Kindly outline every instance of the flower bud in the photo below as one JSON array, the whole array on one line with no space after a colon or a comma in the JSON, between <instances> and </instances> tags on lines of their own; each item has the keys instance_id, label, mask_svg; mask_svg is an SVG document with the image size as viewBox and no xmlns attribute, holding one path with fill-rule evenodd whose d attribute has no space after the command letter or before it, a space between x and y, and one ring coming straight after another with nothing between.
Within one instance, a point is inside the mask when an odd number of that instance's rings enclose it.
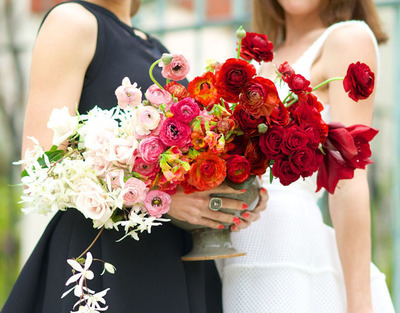
<instances>
[{"instance_id":1,"label":"flower bud","mask_svg":"<svg viewBox=\"0 0 400 313\"><path fill-rule=\"evenodd\" d=\"M161 62L162 61L164 65L166 65L170 64L173 58L173 55L168 53L164 53L161 58Z\"/></svg>"},{"instance_id":2,"label":"flower bud","mask_svg":"<svg viewBox=\"0 0 400 313\"><path fill-rule=\"evenodd\" d=\"M246 37L246 32L241 25L237 30L236 32L236 36L238 39L242 39Z\"/></svg>"},{"instance_id":3,"label":"flower bud","mask_svg":"<svg viewBox=\"0 0 400 313\"><path fill-rule=\"evenodd\" d=\"M258 132L262 134L262 133L266 133L268 129L268 126L266 124L262 123L260 124L259 124L257 128L258 128Z\"/></svg>"}]
</instances>

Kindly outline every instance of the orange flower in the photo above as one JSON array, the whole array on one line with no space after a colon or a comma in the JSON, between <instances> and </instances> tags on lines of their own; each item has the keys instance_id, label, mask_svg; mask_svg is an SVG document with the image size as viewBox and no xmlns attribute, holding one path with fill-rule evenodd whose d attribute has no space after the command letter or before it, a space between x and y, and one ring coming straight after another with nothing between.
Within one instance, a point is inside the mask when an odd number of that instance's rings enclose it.
<instances>
[{"instance_id":1,"label":"orange flower","mask_svg":"<svg viewBox=\"0 0 400 313\"><path fill-rule=\"evenodd\" d=\"M204 148L206 146L206 142L204 140L204 136L202 133L198 132L192 132L191 136L192 140L193 148L197 150Z\"/></svg>"},{"instance_id":2,"label":"orange flower","mask_svg":"<svg viewBox=\"0 0 400 313\"><path fill-rule=\"evenodd\" d=\"M214 85L215 81L214 75L212 72L208 72L200 76L199 76L190 81L187 89L191 97L196 101L206 107L212 106L220 102L220 97L217 90Z\"/></svg>"}]
</instances>

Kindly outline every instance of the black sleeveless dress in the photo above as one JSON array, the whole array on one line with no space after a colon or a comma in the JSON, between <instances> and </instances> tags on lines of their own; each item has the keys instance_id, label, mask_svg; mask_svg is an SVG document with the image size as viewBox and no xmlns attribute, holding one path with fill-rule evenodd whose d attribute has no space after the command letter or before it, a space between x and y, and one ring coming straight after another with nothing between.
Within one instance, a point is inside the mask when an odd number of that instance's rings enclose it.
<instances>
[{"instance_id":1,"label":"black sleeveless dress","mask_svg":"<svg viewBox=\"0 0 400 313\"><path fill-rule=\"evenodd\" d=\"M107 288L111 288L106 297L109 313L222 313L220 280L213 262L181 262L180 257L190 249L190 239L187 233L169 223L153 228L151 234L142 233L139 242L129 238L117 243L124 233L106 229L91 250L94 257L112 263L118 269L114 275L108 274L101 276L102 266L101 262L94 262L91 268L95 274L95 279L90 281L88 287L98 292ZM86 249L99 231L92 228L92 222L75 209L69 209L64 212L58 212L49 224L29 259L25 265L1 313L69 313L78 299L72 293L61 300L61 295L73 285L64 286L71 273L71 268L65 261L69 258L76 257ZM167 50L154 38L150 36L145 40L135 36L132 28L119 20L114 14L100 6L82 1L73 1L82 5L96 17L98 24L97 48L93 59L87 70L79 107L80 113L85 113L96 105L107 110L116 105L115 90L121 83L123 77L127 76L141 87L143 92L152 84L148 74L149 66ZM154 75L161 84L165 82L161 75L160 68L156 66Z\"/></svg>"}]
</instances>

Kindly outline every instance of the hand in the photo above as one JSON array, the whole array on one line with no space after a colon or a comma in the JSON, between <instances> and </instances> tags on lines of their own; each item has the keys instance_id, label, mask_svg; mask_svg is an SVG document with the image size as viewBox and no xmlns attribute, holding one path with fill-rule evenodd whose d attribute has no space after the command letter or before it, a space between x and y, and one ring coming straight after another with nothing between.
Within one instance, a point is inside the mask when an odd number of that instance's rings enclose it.
<instances>
[{"instance_id":1,"label":"hand","mask_svg":"<svg viewBox=\"0 0 400 313\"><path fill-rule=\"evenodd\" d=\"M266 189L262 187L260 190L260 199L256 208L252 211L247 211L242 213L241 215L242 219L241 218L241 223L235 223L234 225L230 226L231 231L236 232L237 232L241 229L248 227L251 223L259 219L260 217L260 212L264 211L267 208L267 204L269 197L268 193Z\"/></svg>"},{"instance_id":2,"label":"hand","mask_svg":"<svg viewBox=\"0 0 400 313\"><path fill-rule=\"evenodd\" d=\"M232 189L224 184L223 184L214 189L202 192L197 192L190 194L184 194L183 189L179 187L177 193L171 196L172 200L168 214L177 219L182 220L197 225L203 225L211 228L218 229L224 228L223 223L230 224L236 224L239 228L247 227L250 222L253 218L257 219L257 214L249 216L245 219L241 219L233 215L217 211L213 211L209 209L210 194L215 193L234 193L239 194L245 192ZM224 198L223 203L224 208L242 211L247 208L247 204L241 201L232 199ZM263 207L257 207L256 209L261 211Z\"/></svg>"}]
</instances>

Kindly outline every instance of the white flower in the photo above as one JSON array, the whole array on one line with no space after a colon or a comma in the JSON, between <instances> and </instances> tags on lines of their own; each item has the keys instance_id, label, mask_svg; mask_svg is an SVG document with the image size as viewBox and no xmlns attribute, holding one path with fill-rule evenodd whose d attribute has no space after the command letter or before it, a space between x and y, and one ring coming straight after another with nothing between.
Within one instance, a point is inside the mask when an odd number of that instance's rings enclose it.
<instances>
[{"instance_id":1,"label":"white flower","mask_svg":"<svg viewBox=\"0 0 400 313\"><path fill-rule=\"evenodd\" d=\"M53 145L59 145L72 135L75 134L78 126L78 116L71 116L68 111L68 107L64 107L60 109L55 108L52 112L50 116L49 120L47 124L47 127L53 130L54 134L53 139Z\"/></svg>"},{"instance_id":2,"label":"white flower","mask_svg":"<svg viewBox=\"0 0 400 313\"><path fill-rule=\"evenodd\" d=\"M89 293L83 295L83 296L79 301L75 303L74 308L78 305L84 303L85 303L85 306L81 305L80 306L78 311L79 313L84 312L92 313L102 311L106 311L108 308L108 306L102 307L100 306L106 304L104 297L110 289L111 288L108 288L100 292L94 294L90 294L95 292L89 290Z\"/></svg>"},{"instance_id":3,"label":"white flower","mask_svg":"<svg viewBox=\"0 0 400 313\"><path fill-rule=\"evenodd\" d=\"M94 277L94 273L90 270L89 269L92 263L93 259L92 255L89 251L86 255L85 264L84 262L84 267L74 259L68 259L67 261L68 263L77 273L70 277L67 281L65 285L67 286L72 283L76 282L79 280L78 284L70 290L66 292L62 295L62 298L65 297L73 288L75 296L79 297L83 295L83 290L84 292L83 285L85 280L87 279L92 280Z\"/></svg>"}]
</instances>

